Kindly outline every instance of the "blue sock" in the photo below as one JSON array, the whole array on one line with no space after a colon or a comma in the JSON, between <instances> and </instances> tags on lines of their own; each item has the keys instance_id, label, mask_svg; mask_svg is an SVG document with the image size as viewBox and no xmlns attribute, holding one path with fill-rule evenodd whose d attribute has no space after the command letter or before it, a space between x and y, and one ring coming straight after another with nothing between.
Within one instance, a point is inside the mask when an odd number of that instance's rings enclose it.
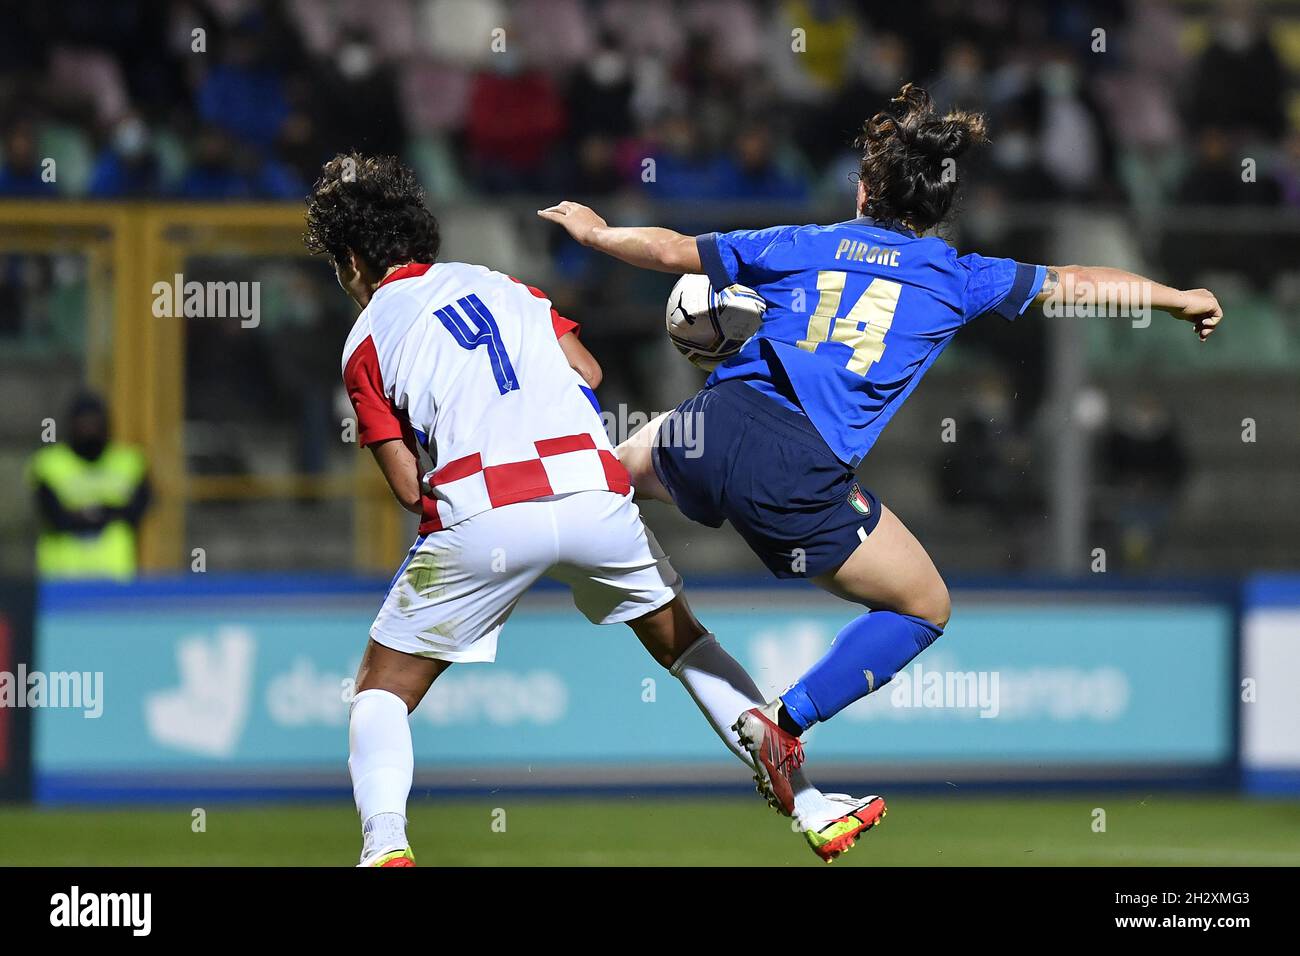
<instances>
[{"instance_id":1,"label":"blue sock","mask_svg":"<svg viewBox=\"0 0 1300 956\"><path fill-rule=\"evenodd\" d=\"M787 713L803 731L818 721L825 721L850 704L889 682L898 672L942 634L942 629L920 618L884 610L868 612L853 620L841 630L824 656L780 697Z\"/></svg>"}]
</instances>

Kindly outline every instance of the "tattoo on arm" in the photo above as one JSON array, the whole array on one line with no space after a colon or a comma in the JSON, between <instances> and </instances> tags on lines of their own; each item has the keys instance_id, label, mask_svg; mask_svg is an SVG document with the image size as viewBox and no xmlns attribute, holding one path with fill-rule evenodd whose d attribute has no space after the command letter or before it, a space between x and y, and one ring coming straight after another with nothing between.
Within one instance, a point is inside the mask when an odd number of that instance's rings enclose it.
<instances>
[{"instance_id":1,"label":"tattoo on arm","mask_svg":"<svg viewBox=\"0 0 1300 956\"><path fill-rule=\"evenodd\" d=\"M1056 268L1048 266L1042 286L1039 293L1039 298L1044 299L1049 297L1056 292L1059 285L1059 274Z\"/></svg>"}]
</instances>

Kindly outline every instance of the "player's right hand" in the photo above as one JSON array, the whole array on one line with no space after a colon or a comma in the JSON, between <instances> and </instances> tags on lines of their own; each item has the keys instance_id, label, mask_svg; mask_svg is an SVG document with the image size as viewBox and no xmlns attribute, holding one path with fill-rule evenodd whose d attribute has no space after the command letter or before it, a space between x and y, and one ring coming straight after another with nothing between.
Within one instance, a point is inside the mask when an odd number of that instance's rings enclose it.
<instances>
[{"instance_id":1,"label":"player's right hand","mask_svg":"<svg viewBox=\"0 0 1300 956\"><path fill-rule=\"evenodd\" d=\"M605 227L607 222L591 209L581 204L569 201L563 201L557 204L537 212L540 217L562 225L574 240L586 246L594 230Z\"/></svg>"},{"instance_id":2,"label":"player's right hand","mask_svg":"<svg viewBox=\"0 0 1300 956\"><path fill-rule=\"evenodd\" d=\"M1193 323L1201 341L1205 341L1213 332L1223 317L1222 308L1213 293L1206 289L1184 290L1186 301L1182 308L1170 313L1177 319Z\"/></svg>"}]
</instances>

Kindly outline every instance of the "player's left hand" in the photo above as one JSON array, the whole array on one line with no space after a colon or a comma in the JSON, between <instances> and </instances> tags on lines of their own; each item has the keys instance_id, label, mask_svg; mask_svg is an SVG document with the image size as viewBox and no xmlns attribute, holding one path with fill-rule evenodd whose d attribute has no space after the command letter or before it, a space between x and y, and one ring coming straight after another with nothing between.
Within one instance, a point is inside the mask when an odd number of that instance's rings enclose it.
<instances>
[{"instance_id":1,"label":"player's left hand","mask_svg":"<svg viewBox=\"0 0 1300 956\"><path fill-rule=\"evenodd\" d=\"M537 211L540 217L562 225L574 240L586 246L594 230L605 227L607 224L605 220L588 207L575 202L564 201L549 208Z\"/></svg>"},{"instance_id":2,"label":"player's left hand","mask_svg":"<svg viewBox=\"0 0 1300 956\"><path fill-rule=\"evenodd\" d=\"M1182 308L1172 313L1174 317L1194 324L1200 340L1205 341L1213 332L1223 317L1222 308L1213 293L1206 289L1185 290L1186 301Z\"/></svg>"}]
</instances>

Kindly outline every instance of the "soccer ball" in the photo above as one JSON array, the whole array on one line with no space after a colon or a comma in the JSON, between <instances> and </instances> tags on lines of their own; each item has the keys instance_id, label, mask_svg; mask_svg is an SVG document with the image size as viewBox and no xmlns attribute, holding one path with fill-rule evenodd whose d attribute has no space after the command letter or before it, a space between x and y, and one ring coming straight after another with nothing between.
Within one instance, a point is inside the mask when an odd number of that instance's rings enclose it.
<instances>
[{"instance_id":1,"label":"soccer ball","mask_svg":"<svg viewBox=\"0 0 1300 956\"><path fill-rule=\"evenodd\" d=\"M678 351L699 368L710 372L725 359L739 351L745 342L760 326L766 305L762 297L747 287L736 284L719 291L714 290L708 278L703 275L688 274L681 277L670 294L666 310L666 326L669 338Z\"/></svg>"}]
</instances>

